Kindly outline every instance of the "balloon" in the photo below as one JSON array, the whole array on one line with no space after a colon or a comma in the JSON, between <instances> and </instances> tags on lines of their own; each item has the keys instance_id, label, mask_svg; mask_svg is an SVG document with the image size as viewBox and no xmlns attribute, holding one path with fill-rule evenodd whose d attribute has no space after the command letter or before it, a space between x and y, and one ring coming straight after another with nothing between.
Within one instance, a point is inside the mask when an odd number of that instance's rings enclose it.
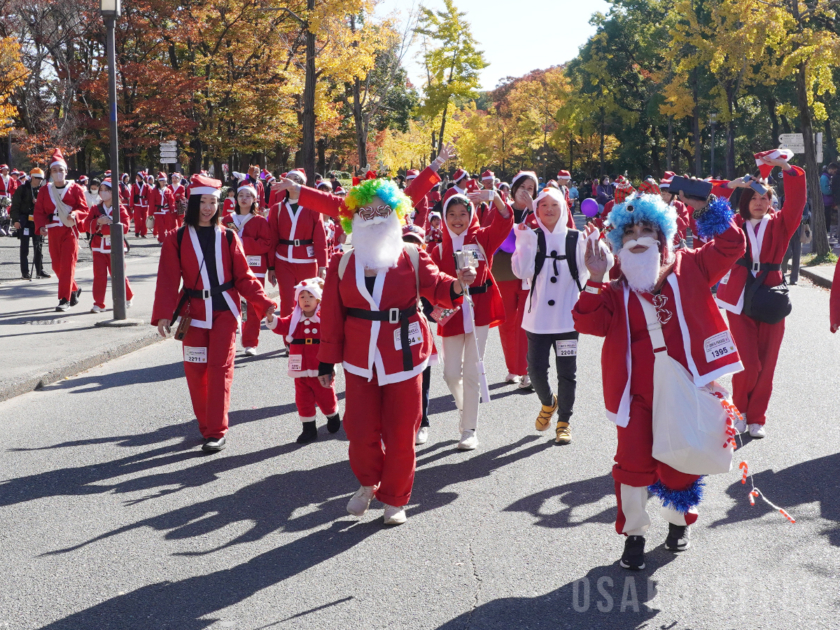
<instances>
[{"instance_id":1,"label":"balloon","mask_svg":"<svg viewBox=\"0 0 840 630\"><path fill-rule=\"evenodd\" d=\"M590 218L596 217L599 213L599 208L598 204L595 200L591 198L586 198L581 204L581 210L584 215Z\"/></svg>"}]
</instances>

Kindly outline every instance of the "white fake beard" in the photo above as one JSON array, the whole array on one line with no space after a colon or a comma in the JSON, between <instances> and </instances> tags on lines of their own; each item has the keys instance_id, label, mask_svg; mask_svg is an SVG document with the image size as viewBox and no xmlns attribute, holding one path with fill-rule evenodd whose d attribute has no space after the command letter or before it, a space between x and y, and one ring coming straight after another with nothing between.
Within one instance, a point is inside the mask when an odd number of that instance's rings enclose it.
<instances>
[{"instance_id":1,"label":"white fake beard","mask_svg":"<svg viewBox=\"0 0 840 630\"><path fill-rule=\"evenodd\" d=\"M356 215L353 219L352 244L357 259L368 269L376 271L385 270L395 267L404 248L404 244L402 240L402 227L396 212L391 212L387 218L378 217L367 221Z\"/></svg>"},{"instance_id":2,"label":"white fake beard","mask_svg":"<svg viewBox=\"0 0 840 630\"><path fill-rule=\"evenodd\" d=\"M652 292L659 278L661 265L659 247L659 240L649 237L643 237L636 240L631 240L624 244L618 255L621 265L621 269L631 289L638 292ZM646 251L639 253L634 253L629 250L638 245L647 246Z\"/></svg>"}]
</instances>

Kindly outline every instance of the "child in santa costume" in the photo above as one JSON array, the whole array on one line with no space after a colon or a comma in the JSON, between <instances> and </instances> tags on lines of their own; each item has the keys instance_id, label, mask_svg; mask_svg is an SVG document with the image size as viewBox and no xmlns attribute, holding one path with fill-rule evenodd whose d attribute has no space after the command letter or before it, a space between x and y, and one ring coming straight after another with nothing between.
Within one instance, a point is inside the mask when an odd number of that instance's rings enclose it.
<instances>
[{"instance_id":1,"label":"child in santa costume","mask_svg":"<svg viewBox=\"0 0 840 630\"><path fill-rule=\"evenodd\" d=\"M171 184L169 188L172 193L173 201L173 218L175 219L176 227L181 227L183 224L183 218L186 207L186 191L180 174L176 172L171 175Z\"/></svg>"},{"instance_id":2,"label":"child in santa costume","mask_svg":"<svg viewBox=\"0 0 840 630\"><path fill-rule=\"evenodd\" d=\"M521 280L530 280L531 288L522 322L528 341L528 374L542 406L536 421L537 431L544 431L549 428L554 412L558 414L555 440L559 445L572 442L569 424L575 403L577 351L579 333L575 330L572 310L588 277L584 259L587 236L597 230L591 223L585 233L567 228L568 209L563 191L546 186L534 202L525 197L534 209L537 227L532 229L522 222L516 231L516 247L511 260L513 272ZM552 347L555 354L558 383L557 394L553 394L549 379L549 364Z\"/></svg>"},{"instance_id":3,"label":"child in santa costume","mask_svg":"<svg viewBox=\"0 0 840 630\"><path fill-rule=\"evenodd\" d=\"M113 197L111 179L107 178L101 182L98 190L99 204L91 208L81 225L83 229L92 235L90 246L93 254L93 295L94 303L91 313L97 313L105 311L105 300L108 278L111 274L111 226L116 219L124 225L124 233L128 232L130 221L128 209L121 204L115 216L112 205ZM128 277L126 274L125 283L126 306L130 307L133 296Z\"/></svg>"},{"instance_id":4,"label":"child in santa costume","mask_svg":"<svg viewBox=\"0 0 840 630\"><path fill-rule=\"evenodd\" d=\"M774 373L784 333L784 317L791 311L787 295L780 296L787 311L778 314L763 312L758 300L762 287L775 287L784 283L781 264L791 238L800 224L807 196L805 173L801 168L789 165L788 160L794 154L785 150L775 150L757 154L756 159L765 181L775 167L780 167L784 174L785 201L781 211L772 211L772 188L766 187L766 194L759 194L742 178L729 182L729 188L743 188L735 221L747 234L747 252L721 281L717 291L717 302L727 313L729 324L744 365L744 371L733 377L733 401L745 419L737 427L740 432L748 431L753 438L765 437L766 414L771 395Z\"/></svg>"},{"instance_id":5,"label":"child in santa costume","mask_svg":"<svg viewBox=\"0 0 840 630\"><path fill-rule=\"evenodd\" d=\"M89 210L86 202L83 188L71 180L66 179L67 165L60 150L56 148L50 161L49 177L51 181L39 189L34 211L36 229L41 236L47 236L52 268L58 278L58 293L59 303L55 310L64 312L78 303L81 290L75 282L75 270L79 248L79 226L84 220Z\"/></svg>"},{"instance_id":6,"label":"child in santa costume","mask_svg":"<svg viewBox=\"0 0 840 630\"><path fill-rule=\"evenodd\" d=\"M153 231L153 235L162 243L168 234L176 229L174 198L172 193L167 184L167 177L165 173L160 172L157 177L157 181L155 187L151 189L148 196L149 206L155 217Z\"/></svg>"},{"instance_id":7,"label":"child in santa costume","mask_svg":"<svg viewBox=\"0 0 840 630\"><path fill-rule=\"evenodd\" d=\"M443 242L443 235L441 215L437 212L431 212L429 216L429 228L426 230L424 238L427 246L432 247Z\"/></svg>"},{"instance_id":8,"label":"child in santa costume","mask_svg":"<svg viewBox=\"0 0 840 630\"><path fill-rule=\"evenodd\" d=\"M531 388L531 381L528 372L527 356L528 344L526 333L522 327L522 323L530 287L530 279L522 280L514 274L512 266L512 256L515 251L516 241L515 233L513 229L493 257L492 274L498 284L505 311L504 323L499 326L499 333L508 373L504 381L510 383L517 383L521 389ZM538 182L537 175L532 171L520 171L512 180L510 200L516 226L524 223L531 228L537 227L531 207L537 196Z\"/></svg>"},{"instance_id":9,"label":"child in santa costume","mask_svg":"<svg viewBox=\"0 0 840 630\"><path fill-rule=\"evenodd\" d=\"M316 440L318 436L316 421L316 405L327 418L327 428L330 433L335 433L340 429L341 423L334 386L322 387L318 379L319 369L318 353L321 340L321 324L319 307L323 293L323 280L319 278L312 278L303 281L295 287L296 305L291 315L284 318L269 317L266 325L277 334L283 335L289 347L288 375L295 380L295 402L302 424L303 429L296 441L300 444L306 444Z\"/></svg>"},{"instance_id":10,"label":"child in santa costume","mask_svg":"<svg viewBox=\"0 0 840 630\"><path fill-rule=\"evenodd\" d=\"M237 187L231 185L227 190L223 205L223 222L227 222L230 216L236 213L237 202L236 198L237 194Z\"/></svg>"},{"instance_id":11,"label":"child in santa costume","mask_svg":"<svg viewBox=\"0 0 840 630\"><path fill-rule=\"evenodd\" d=\"M273 245L270 228L266 219L257 213L258 203L257 191L249 181L243 181L239 186L236 199L237 203L236 212L226 216L223 220L224 225L239 235L249 267L263 287L265 286L268 257L272 250ZM246 316L242 331L242 345L247 356L255 356L257 351L261 321L254 306L248 301Z\"/></svg>"},{"instance_id":12,"label":"child in santa costume","mask_svg":"<svg viewBox=\"0 0 840 630\"><path fill-rule=\"evenodd\" d=\"M474 311L465 300L459 312L445 322L438 324L438 333L443 339L444 378L454 398L460 417L459 427L460 439L457 448L461 450L472 450L478 447L477 428L480 398L479 361L483 362L489 329L504 321L504 308L499 290L490 272L493 254L507 237L513 225L513 214L493 189L474 193L469 197L457 194L448 196L443 203L445 226L442 243L430 250L432 259L443 272L451 276L456 276L454 252L461 251L468 253L473 259L477 277L475 285L470 287ZM481 228L474 203L492 203L494 208L491 212L492 223Z\"/></svg>"},{"instance_id":13,"label":"child in santa costume","mask_svg":"<svg viewBox=\"0 0 840 630\"><path fill-rule=\"evenodd\" d=\"M182 337L185 372L194 410L204 442L201 449L208 453L225 449L228 426L228 413L236 347L236 334L241 320L240 305L242 296L253 305L259 319L275 310L275 304L266 295L261 284L250 268L239 237L231 230L224 229L220 224L221 212L219 201L221 182L202 175L194 175L191 180L190 195L184 226L166 236L162 247L151 324L157 326L161 336L166 337L173 321L180 319L179 333Z\"/></svg>"},{"instance_id":14,"label":"child in santa costume","mask_svg":"<svg viewBox=\"0 0 840 630\"><path fill-rule=\"evenodd\" d=\"M685 379L699 388L742 368L732 337L709 291L745 251L744 233L732 221L732 213L725 199L702 201L680 199L694 208L701 233L713 240L702 248L673 251L677 212L655 195L633 196L614 208L607 219L612 230L607 234L613 251L621 262L622 278L605 285L608 259L600 248L587 241L585 263L591 277L573 310L576 329L582 333L605 337L602 352L602 378L607 417L618 426L618 443L613 472L618 509L616 532L627 536L620 566L636 570L644 568L644 535L651 523L645 508L649 490L663 499L662 515L670 525L665 549L680 551L689 547L689 526L697 520L703 485L701 476L683 473L652 457L655 353L664 352L685 370Z\"/></svg>"}]
</instances>

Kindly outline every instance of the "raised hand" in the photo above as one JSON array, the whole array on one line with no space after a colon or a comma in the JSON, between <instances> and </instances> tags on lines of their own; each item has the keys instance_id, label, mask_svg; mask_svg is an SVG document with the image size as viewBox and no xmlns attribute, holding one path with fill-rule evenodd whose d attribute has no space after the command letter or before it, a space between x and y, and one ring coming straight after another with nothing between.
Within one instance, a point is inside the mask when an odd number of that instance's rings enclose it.
<instances>
[{"instance_id":1,"label":"raised hand","mask_svg":"<svg viewBox=\"0 0 840 630\"><path fill-rule=\"evenodd\" d=\"M456 149L454 144L450 142L446 142L441 148L437 160L442 164L452 158L456 157Z\"/></svg>"},{"instance_id":2,"label":"raised hand","mask_svg":"<svg viewBox=\"0 0 840 630\"><path fill-rule=\"evenodd\" d=\"M608 261L606 254L601 247L599 242L593 243L592 239L587 239L586 243L585 260L585 264L593 282L602 282L607 271Z\"/></svg>"}]
</instances>

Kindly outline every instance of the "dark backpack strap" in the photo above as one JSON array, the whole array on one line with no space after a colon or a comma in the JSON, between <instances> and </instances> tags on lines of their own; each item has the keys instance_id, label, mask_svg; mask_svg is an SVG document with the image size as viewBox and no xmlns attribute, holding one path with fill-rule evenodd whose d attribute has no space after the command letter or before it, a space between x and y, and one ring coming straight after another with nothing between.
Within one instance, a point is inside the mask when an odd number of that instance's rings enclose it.
<instances>
[{"instance_id":1,"label":"dark backpack strap","mask_svg":"<svg viewBox=\"0 0 840 630\"><path fill-rule=\"evenodd\" d=\"M232 246L234 239L234 233L232 229L226 228L225 228L227 243L228 241L228 246Z\"/></svg>"},{"instance_id":2,"label":"dark backpack strap","mask_svg":"<svg viewBox=\"0 0 840 630\"><path fill-rule=\"evenodd\" d=\"M544 232L539 228L533 230L537 233L538 245L535 260L534 274L531 283L529 294L528 311L530 312L531 308L533 291L536 283L537 277L543 268L546 256L546 241Z\"/></svg>"},{"instance_id":3,"label":"dark backpack strap","mask_svg":"<svg viewBox=\"0 0 840 630\"><path fill-rule=\"evenodd\" d=\"M584 290L580 283L578 266L576 257L577 253L577 248L580 232L577 230L569 229L567 233L565 245L566 259L571 275L580 291Z\"/></svg>"}]
</instances>

